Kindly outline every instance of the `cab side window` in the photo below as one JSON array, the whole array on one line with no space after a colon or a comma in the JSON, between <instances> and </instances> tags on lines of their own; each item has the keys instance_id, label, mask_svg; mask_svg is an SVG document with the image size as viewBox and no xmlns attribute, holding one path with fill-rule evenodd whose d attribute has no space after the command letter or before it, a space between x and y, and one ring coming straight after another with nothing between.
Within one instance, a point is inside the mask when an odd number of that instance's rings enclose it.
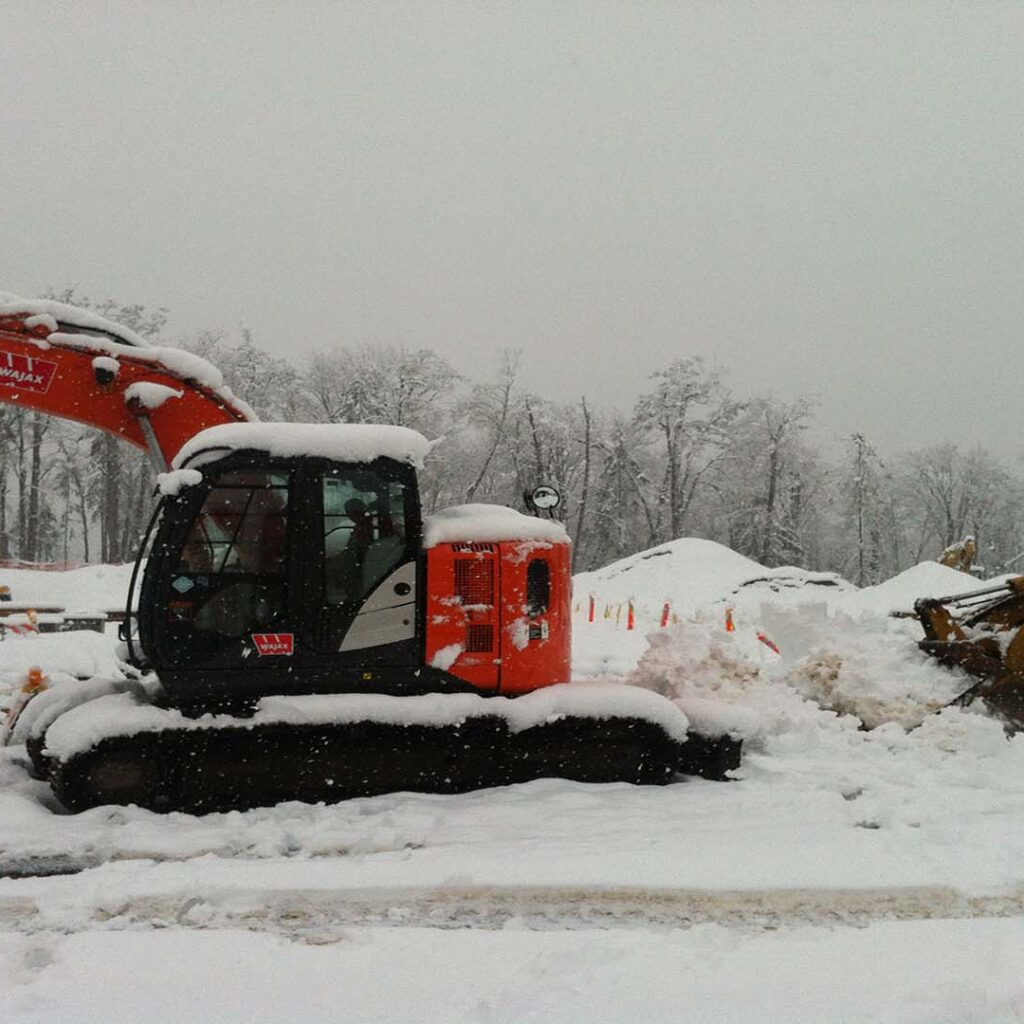
<instances>
[{"instance_id":1,"label":"cab side window","mask_svg":"<svg viewBox=\"0 0 1024 1024\"><path fill-rule=\"evenodd\" d=\"M370 470L353 467L335 470L323 475L321 488L323 524L324 590L326 603L333 606L361 603L383 578L402 561L406 550L406 485L401 481L384 477Z\"/></svg>"}]
</instances>

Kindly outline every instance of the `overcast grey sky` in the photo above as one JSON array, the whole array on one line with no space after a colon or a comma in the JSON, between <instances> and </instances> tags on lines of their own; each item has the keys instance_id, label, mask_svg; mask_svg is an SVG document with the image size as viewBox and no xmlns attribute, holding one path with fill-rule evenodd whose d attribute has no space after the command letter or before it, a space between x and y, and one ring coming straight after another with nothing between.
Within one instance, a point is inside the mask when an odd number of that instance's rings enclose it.
<instances>
[{"instance_id":1,"label":"overcast grey sky","mask_svg":"<svg viewBox=\"0 0 1024 1024\"><path fill-rule=\"evenodd\" d=\"M374 340L435 348L465 374L480 375L502 347L522 347L533 384L542 394L630 406L649 373L682 354L716 358L737 393L820 394L819 425L831 438L861 429L888 450L945 440L980 441L1007 458L1023 452L1021 371L1024 286L1024 5L1018 2L749 4L736 2L274 3L6 2L0 14L0 288L28 295L71 284L91 297L169 307L174 332L248 324L262 345L284 354Z\"/></svg>"}]
</instances>

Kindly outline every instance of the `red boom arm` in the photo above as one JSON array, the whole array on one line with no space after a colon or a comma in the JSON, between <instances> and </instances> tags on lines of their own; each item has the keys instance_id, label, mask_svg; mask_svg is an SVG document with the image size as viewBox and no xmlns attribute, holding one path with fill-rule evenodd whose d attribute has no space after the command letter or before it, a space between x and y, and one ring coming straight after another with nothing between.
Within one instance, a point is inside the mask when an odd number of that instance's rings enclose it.
<instances>
[{"instance_id":1,"label":"red boom arm","mask_svg":"<svg viewBox=\"0 0 1024 1024\"><path fill-rule=\"evenodd\" d=\"M34 308L50 304L26 302L24 312L12 311L10 303L0 308L0 402L6 402L94 426L147 451L157 471L165 471L180 448L200 430L214 425L257 419L250 409L221 386L220 373L203 360L181 350L146 347L116 335L58 322L51 314L34 312Z\"/></svg>"}]
</instances>

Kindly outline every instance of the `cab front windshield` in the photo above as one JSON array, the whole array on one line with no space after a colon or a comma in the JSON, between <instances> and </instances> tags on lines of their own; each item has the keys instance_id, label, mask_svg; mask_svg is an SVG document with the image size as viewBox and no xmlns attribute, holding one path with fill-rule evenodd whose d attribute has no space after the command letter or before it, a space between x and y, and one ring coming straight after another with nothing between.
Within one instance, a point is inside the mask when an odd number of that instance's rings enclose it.
<instances>
[{"instance_id":1,"label":"cab front windshield","mask_svg":"<svg viewBox=\"0 0 1024 1024\"><path fill-rule=\"evenodd\" d=\"M288 475L255 469L231 471L222 475L207 496L188 532L171 585L175 592L169 610L175 620L188 621L200 632L236 636L250 631L267 629L284 616L287 598L285 568L289 496Z\"/></svg>"}]
</instances>

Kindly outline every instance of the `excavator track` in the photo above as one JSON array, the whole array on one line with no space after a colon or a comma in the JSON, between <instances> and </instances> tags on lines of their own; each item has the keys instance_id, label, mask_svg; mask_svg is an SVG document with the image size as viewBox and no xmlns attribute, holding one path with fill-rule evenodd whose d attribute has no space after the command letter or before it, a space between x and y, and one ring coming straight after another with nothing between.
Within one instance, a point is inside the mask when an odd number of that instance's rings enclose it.
<instances>
[{"instance_id":1,"label":"excavator track","mask_svg":"<svg viewBox=\"0 0 1024 1024\"><path fill-rule=\"evenodd\" d=\"M452 793L549 777L599 783L665 784L681 771L719 779L739 764L739 740L691 735L683 744L669 737L658 725L639 718L605 719L567 717L517 732L500 716L482 715L453 726L409 725L368 722L299 725L277 724L135 734L107 738L67 760L49 759L48 774L56 795L69 810L78 811L102 804L134 804L156 811L200 813L242 809L287 801L330 802L397 791Z\"/></svg>"}]
</instances>

